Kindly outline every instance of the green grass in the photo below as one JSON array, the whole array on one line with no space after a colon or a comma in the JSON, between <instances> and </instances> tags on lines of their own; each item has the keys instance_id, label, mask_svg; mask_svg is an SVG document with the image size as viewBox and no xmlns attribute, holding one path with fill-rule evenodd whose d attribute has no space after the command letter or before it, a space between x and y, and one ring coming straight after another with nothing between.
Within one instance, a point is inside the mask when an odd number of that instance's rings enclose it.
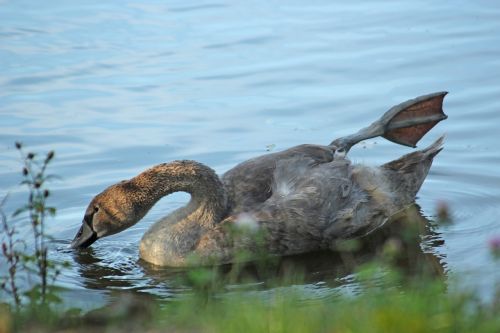
<instances>
[{"instance_id":1,"label":"green grass","mask_svg":"<svg viewBox=\"0 0 500 333\"><path fill-rule=\"evenodd\" d=\"M118 294L110 305L83 315L79 311L63 312L54 307L34 308L26 307L16 313L5 306L0 309L0 332L51 332L60 330L67 332L117 332L124 331L177 332L288 332L432 332L500 332L500 304L480 302L473 293L448 292L443 282L435 280L393 284L394 280L385 283L383 287L373 286L367 280L359 282L362 290L357 296L332 296L324 298L312 298L293 288L277 288L267 292L201 292L196 288L192 295L161 303L146 296L128 293Z\"/></svg>"},{"instance_id":2,"label":"green grass","mask_svg":"<svg viewBox=\"0 0 500 333\"><path fill-rule=\"evenodd\" d=\"M358 296L350 296L304 301L302 295L276 292L270 299L265 300L261 297L244 295L232 295L219 300L212 300L202 303L193 299L167 306L157 318L162 318L167 326L174 327L177 331L196 332L353 332L500 332L500 310L494 304L486 305L482 304L469 294L454 295L445 293L443 284L435 282L426 286L372 290L367 291Z\"/></svg>"}]
</instances>

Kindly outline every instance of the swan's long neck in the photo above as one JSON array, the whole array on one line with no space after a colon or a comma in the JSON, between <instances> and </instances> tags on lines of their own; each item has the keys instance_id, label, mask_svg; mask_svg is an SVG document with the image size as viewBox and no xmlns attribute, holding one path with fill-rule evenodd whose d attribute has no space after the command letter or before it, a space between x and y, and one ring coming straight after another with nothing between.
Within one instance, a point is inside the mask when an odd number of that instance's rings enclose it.
<instances>
[{"instance_id":1,"label":"swan's long neck","mask_svg":"<svg viewBox=\"0 0 500 333\"><path fill-rule=\"evenodd\" d=\"M169 163L159 164L145 171L130 181L131 186L137 186L142 194L139 200L143 203L142 205L147 211L158 201L163 197L174 192L188 192L191 196L191 201L185 209L185 215L191 216L190 220L196 221L200 225L204 227L208 227L212 226L223 218L226 212L227 202L226 194L223 186L219 178L213 170L203 164L193 161L176 161Z\"/></svg>"},{"instance_id":2,"label":"swan's long neck","mask_svg":"<svg viewBox=\"0 0 500 333\"><path fill-rule=\"evenodd\" d=\"M227 210L227 197L223 185L213 170L199 163L192 161L177 161L170 163L157 165L131 180L132 185L142 189L143 196L141 200L144 208L148 210L159 200L164 196L177 191L187 192L191 194L191 201L187 206L179 209L151 226L142 238L140 245L140 257L151 263L164 266L183 266L187 256L191 253L203 234L224 218Z\"/></svg>"}]
</instances>

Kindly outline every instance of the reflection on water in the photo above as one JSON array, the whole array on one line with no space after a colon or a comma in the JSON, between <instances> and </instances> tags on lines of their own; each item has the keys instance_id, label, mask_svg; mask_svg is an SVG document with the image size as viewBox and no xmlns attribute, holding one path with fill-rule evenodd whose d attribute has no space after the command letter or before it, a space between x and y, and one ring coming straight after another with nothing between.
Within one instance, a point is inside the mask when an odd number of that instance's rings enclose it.
<instances>
[{"instance_id":1,"label":"reflection on water","mask_svg":"<svg viewBox=\"0 0 500 333\"><path fill-rule=\"evenodd\" d=\"M97 243L87 252L75 253L66 248L80 224L86 205L97 192L122 179L131 177L152 165L176 159L193 159L205 163L221 173L248 158L304 143L325 143L354 132L378 118L387 108L410 98L435 91L449 90L444 106L449 119L436 126L420 144L424 147L446 132L445 150L438 155L417 199L424 215L432 220L438 201L449 205L453 224L434 226L407 258L400 258L401 266L411 275L422 266L438 274L442 265L469 287L477 288L485 299L500 280L500 270L488 250L488 239L500 233L500 174L497 167L500 154L498 125L500 121L500 3L489 1L462 2L446 1L398 2L383 0L297 2L255 1L250 2L202 1L193 6L183 1L72 1L67 2L23 0L0 2L0 196L10 193L6 211L13 211L26 202L26 194L19 189L20 169L13 143L18 140L36 152L57 151L51 171L62 179L51 184L51 204L58 208L57 218L49 221L46 231L55 237L49 254L58 262L69 261L73 266L62 271L59 284L95 303L102 301L112 288L145 292L168 298L183 290L184 285L173 283L186 272L168 269L154 270L138 261L137 244L144 231L157 219L184 204L189 198L180 193L161 200L142 222L124 232ZM322 253L282 259L268 275L259 271L246 273L270 288L273 274L287 275L289 268L307 272L305 288L320 288L321 293L336 292L338 284L352 286L352 267L349 263L364 262L381 249L367 247L366 252L353 255ZM406 148L378 139L362 143L349 152L352 161L380 165L410 151ZM20 235L28 240L29 228L18 221Z\"/></svg>"}]
</instances>

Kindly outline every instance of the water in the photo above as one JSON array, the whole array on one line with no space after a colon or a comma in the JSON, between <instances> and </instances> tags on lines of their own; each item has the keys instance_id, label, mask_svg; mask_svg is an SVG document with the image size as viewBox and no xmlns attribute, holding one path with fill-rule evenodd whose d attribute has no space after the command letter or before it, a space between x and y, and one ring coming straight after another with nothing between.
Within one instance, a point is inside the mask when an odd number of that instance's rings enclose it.
<instances>
[{"instance_id":1,"label":"water","mask_svg":"<svg viewBox=\"0 0 500 333\"><path fill-rule=\"evenodd\" d=\"M138 241L148 226L160 217L187 202L189 196L178 193L162 200L138 225L120 234L97 242L90 251L79 254L66 248L81 223L83 212L90 199L108 185L129 177L152 165L175 159L193 159L208 164L221 173L247 158L304 143L324 143L354 132L377 118L391 106L418 95L445 90L450 92L444 103L449 119L435 127L419 144L424 147L445 132L445 150L438 156L417 200L423 215L433 221L438 202L445 201L452 210L454 224L436 227L435 233L422 247L432 254L450 275L458 275L466 286L477 289L486 299L500 280L500 269L488 250L488 240L500 233L500 185L498 131L500 120L500 4L493 1L423 1L408 3L397 1L304 1L198 2L190 5L183 1L15 1L0 1L0 196L10 192L7 211L23 204L27 195L19 187L20 167L13 141L21 141L31 150L45 152L53 148L58 155L50 170L63 178L51 184L51 204L58 207L57 219L49 221L48 230L54 237L50 254L56 261L68 261L73 265L61 273L60 283L90 308L107 300L112 290L135 290L169 298L183 292L173 282L181 272L172 269L152 270L138 261ZM311 266L305 284L297 287L322 295L353 289L351 273L324 255ZM349 154L354 161L373 164L385 162L407 153L409 149L378 139L361 144ZM290 260L307 264L312 260L298 257ZM27 236L29 228L20 226L20 233Z\"/></svg>"}]
</instances>

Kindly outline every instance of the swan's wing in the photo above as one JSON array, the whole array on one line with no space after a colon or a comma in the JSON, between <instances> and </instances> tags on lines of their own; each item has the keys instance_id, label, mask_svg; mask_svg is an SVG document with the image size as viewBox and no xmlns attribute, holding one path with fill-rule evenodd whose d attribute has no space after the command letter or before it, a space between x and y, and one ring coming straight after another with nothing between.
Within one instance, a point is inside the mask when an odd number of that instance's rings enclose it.
<instances>
[{"instance_id":1,"label":"swan's wing","mask_svg":"<svg viewBox=\"0 0 500 333\"><path fill-rule=\"evenodd\" d=\"M274 253L287 254L292 254L316 250L327 247L325 232L335 220L338 214L347 214L347 210L353 206L356 200L360 200L358 193L354 193L350 173L352 168L349 161L344 159L333 161L329 163L315 164L314 160L307 158L296 158L298 159L283 160L277 163L272 185L272 195L254 211L250 212L250 216L264 229L268 237L269 251Z\"/></svg>"},{"instance_id":2,"label":"swan's wing","mask_svg":"<svg viewBox=\"0 0 500 333\"><path fill-rule=\"evenodd\" d=\"M429 160L440 150L440 141L429 148L415 153L395 162L380 167L354 166L346 159L336 159L329 163L315 164L313 159L300 158L278 161L273 176L271 196L254 210L246 214L244 218L252 220L265 231L269 252L287 255L335 247L335 243L340 239L347 239L366 235L384 225L388 218L412 202L415 196L414 192L408 194L405 185L412 186L416 177L425 178L425 173L416 171L415 175L410 168L399 167ZM392 186L392 173L407 169L408 178L399 178L402 184L397 189ZM392 167L397 167L398 171L388 170Z\"/></svg>"},{"instance_id":3,"label":"swan's wing","mask_svg":"<svg viewBox=\"0 0 500 333\"><path fill-rule=\"evenodd\" d=\"M308 162L300 159L279 163L276 168L272 195L254 214L257 221L269 234L269 241L272 252L291 254L333 247L336 240L364 236L383 226L391 216L414 202L415 196L426 176L434 158L442 149L443 137L426 148L406 155L396 160L378 167L371 167L360 165L351 165L347 159L336 159L332 162L306 167Z\"/></svg>"},{"instance_id":4,"label":"swan's wing","mask_svg":"<svg viewBox=\"0 0 500 333\"><path fill-rule=\"evenodd\" d=\"M272 192L273 177L276 166L280 161L307 158L312 160L317 164L326 163L333 160L333 153L332 147L316 145L300 145L284 151L265 155L248 160L238 165L224 174L222 177L223 182L228 194L232 212L237 213L251 210L264 202L271 196Z\"/></svg>"}]
</instances>

